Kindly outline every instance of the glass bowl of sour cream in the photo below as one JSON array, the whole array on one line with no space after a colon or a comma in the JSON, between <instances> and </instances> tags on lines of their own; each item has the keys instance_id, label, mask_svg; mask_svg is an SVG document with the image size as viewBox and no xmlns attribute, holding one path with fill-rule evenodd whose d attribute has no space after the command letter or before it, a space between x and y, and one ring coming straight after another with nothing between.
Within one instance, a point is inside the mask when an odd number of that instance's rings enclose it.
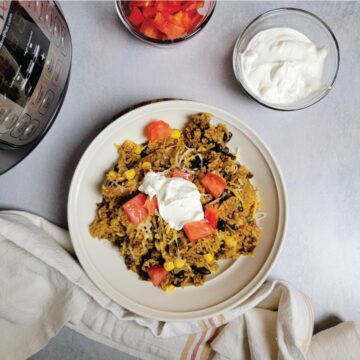
<instances>
[{"instance_id":1,"label":"glass bowl of sour cream","mask_svg":"<svg viewBox=\"0 0 360 360\"><path fill-rule=\"evenodd\" d=\"M326 23L315 15L304 10L292 8L279 8L265 13L254 19L246 28L237 40L233 54L233 66L236 78L249 96L260 104L273 109L287 111L303 109L316 103L326 96L332 88L336 79L339 67L340 55L338 43L332 31Z\"/></svg>"}]
</instances>

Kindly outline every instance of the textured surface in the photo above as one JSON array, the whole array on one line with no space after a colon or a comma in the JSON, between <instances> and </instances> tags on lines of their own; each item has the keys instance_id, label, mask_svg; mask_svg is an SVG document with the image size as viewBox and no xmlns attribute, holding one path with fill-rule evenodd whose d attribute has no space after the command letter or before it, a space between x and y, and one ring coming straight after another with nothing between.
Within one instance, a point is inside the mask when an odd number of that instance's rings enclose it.
<instances>
[{"instance_id":1,"label":"textured surface","mask_svg":"<svg viewBox=\"0 0 360 360\"><path fill-rule=\"evenodd\" d=\"M83 151L98 132L111 121L115 114L132 104L152 98L175 97L192 99L217 106L238 116L261 136L272 150L283 172L287 186L289 201L289 216L287 239L281 256L270 277L285 279L311 297L315 310L316 330L343 320L354 320L360 325L360 285L355 276L360 270L359 219L360 205L360 192L358 188L360 181L360 131L358 90L360 86L360 69L358 62L360 55L360 3L352 2L219 2L213 17L203 32L187 43L171 49L159 49L148 46L131 37L120 24L116 16L113 2L67 2L62 5L72 34L74 47L73 64L69 89L61 113L46 137L27 159L0 179L0 207L32 211L62 226L66 226L66 209L67 195L72 174ZM315 106L298 112L284 113L263 108L244 96L234 78L231 61L232 50L237 37L249 21L264 11L286 5L310 10L320 16L330 25L337 37L341 48L341 60L339 76L334 88L327 97ZM32 359L73 359L112 358L127 359L123 355L65 329L48 347Z\"/></svg>"}]
</instances>

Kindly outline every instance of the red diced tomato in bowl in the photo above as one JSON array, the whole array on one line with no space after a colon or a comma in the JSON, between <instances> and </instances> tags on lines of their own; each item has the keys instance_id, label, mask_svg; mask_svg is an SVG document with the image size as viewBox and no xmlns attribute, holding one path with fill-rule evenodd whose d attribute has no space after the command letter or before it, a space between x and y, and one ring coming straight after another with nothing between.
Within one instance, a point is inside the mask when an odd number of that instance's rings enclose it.
<instances>
[{"instance_id":1,"label":"red diced tomato in bowl","mask_svg":"<svg viewBox=\"0 0 360 360\"><path fill-rule=\"evenodd\" d=\"M138 7L134 7L131 12L128 18L129 21L133 26L137 27L141 25L144 20L144 18L143 13L139 9Z\"/></svg>"},{"instance_id":2,"label":"red diced tomato in bowl","mask_svg":"<svg viewBox=\"0 0 360 360\"><path fill-rule=\"evenodd\" d=\"M144 1L136 0L132 0L128 2L129 4L129 8L130 10L134 8L135 7L139 7L143 8L150 7L154 6L154 2L156 2L152 0L150 1Z\"/></svg>"},{"instance_id":3,"label":"red diced tomato in bowl","mask_svg":"<svg viewBox=\"0 0 360 360\"><path fill-rule=\"evenodd\" d=\"M183 1L183 4L182 8L187 11L196 10L204 6L204 1Z\"/></svg>"},{"instance_id":4,"label":"red diced tomato in bowl","mask_svg":"<svg viewBox=\"0 0 360 360\"><path fill-rule=\"evenodd\" d=\"M162 35L154 25L152 19L145 19L142 24L139 31L148 37L155 39L161 39Z\"/></svg>"},{"instance_id":5,"label":"red diced tomato in bowl","mask_svg":"<svg viewBox=\"0 0 360 360\"><path fill-rule=\"evenodd\" d=\"M157 13L156 9L152 7L142 8L142 13L145 18L151 18L151 19L155 18L155 17Z\"/></svg>"},{"instance_id":6,"label":"red diced tomato in bowl","mask_svg":"<svg viewBox=\"0 0 360 360\"><path fill-rule=\"evenodd\" d=\"M165 0L167 1L161 1L161 0L155 2L155 9L159 12L160 12L164 14L174 14L182 9L182 6L181 1L171 1Z\"/></svg>"},{"instance_id":7,"label":"red diced tomato in bowl","mask_svg":"<svg viewBox=\"0 0 360 360\"><path fill-rule=\"evenodd\" d=\"M153 39L171 40L182 37L192 32L202 21L204 17L197 11L204 6L204 1L164 1L160 0L150 1L135 1L133 0L128 2L128 8L130 12L126 17L129 22L137 31L146 36Z\"/></svg>"}]
</instances>

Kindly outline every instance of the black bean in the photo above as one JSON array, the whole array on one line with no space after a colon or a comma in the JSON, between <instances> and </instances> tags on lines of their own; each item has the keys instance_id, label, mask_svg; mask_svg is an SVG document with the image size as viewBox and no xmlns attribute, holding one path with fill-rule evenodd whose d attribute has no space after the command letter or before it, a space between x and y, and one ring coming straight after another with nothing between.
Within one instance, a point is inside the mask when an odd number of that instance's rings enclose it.
<instances>
[{"instance_id":1,"label":"black bean","mask_svg":"<svg viewBox=\"0 0 360 360\"><path fill-rule=\"evenodd\" d=\"M232 193L228 191L226 191L222 196L220 202L221 203L222 203L231 197L232 197Z\"/></svg>"},{"instance_id":2,"label":"black bean","mask_svg":"<svg viewBox=\"0 0 360 360\"><path fill-rule=\"evenodd\" d=\"M218 222L217 226L218 230L225 231L226 229L226 223L223 219L219 219Z\"/></svg>"},{"instance_id":3,"label":"black bean","mask_svg":"<svg viewBox=\"0 0 360 360\"><path fill-rule=\"evenodd\" d=\"M180 279L184 279L185 275L184 271L180 271L180 272L174 274L175 277Z\"/></svg>"},{"instance_id":4,"label":"black bean","mask_svg":"<svg viewBox=\"0 0 360 360\"><path fill-rule=\"evenodd\" d=\"M123 242L125 241L126 237L124 236L120 237L117 237L115 240L114 245L118 247L120 247Z\"/></svg>"},{"instance_id":5,"label":"black bean","mask_svg":"<svg viewBox=\"0 0 360 360\"><path fill-rule=\"evenodd\" d=\"M128 268L132 262L132 257L130 256L125 256L125 263Z\"/></svg>"},{"instance_id":6,"label":"black bean","mask_svg":"<svg viewBox=\"0 0 360 360\"><path fill-rule=\"evenodd\" d=\"M201 166L201 160L199 156L196 156L192 161L191 159L190 166L193 170L199 170Z\"/></svg>"},{"instance_id":7,"label":"black bean","mask_svg":"<svg viewBox=\"0 0 360 360\"><path fill-rule=\"evenodd\" d=\"M208 160L210 159L204 158L203 161L203 166L207 167L210 161Z\"/></svg>"},{"instance_id":8,"label":"black bean","mask_svg":"<svg viewBox=\"0 0 360 360\"><path fill-rule=\"evenodd\" d=\"M211 272L207 268L203 267L200 268L196 267L192 267L192 271L193 269L194 274L209 275Z\"/></svg>"},{"instance_id":9,"label":"black bean","mask_svg":"<svg viewBox=\"0 0 360 360\"><path fill-rule=\"evenodd\" d=\"M141 261L141 263L143 263L148 260L151 259L152 255L152 251L150 249L146 254L142 256Z\"/></svg>"},{"instance_id":10,"label":"black bean","mask_svg":"<svg viewBox=\"0 0 360 360\"><path fill-rule=\"evenodd\" d=\"M228 156L233 160L237 159L236 158L236 156L234 154L230 153L228 153L227 156Z\"/></svg>"},{"instance_id":11,"label":"black bean","mask_svg":"<svg viewBox=\"0 0 360 360\"><path fill-rule=\"evenodd\" d=\"M114 168L114 171L117 172L118 172L119 168L118 164L116 164Z\"/></svg>"},{"instance_id":12,"label":"black bean","mask_svg":"<svg viewBox=\"0 0 360 360\"><path fill-rule=\"evenodd\" d=\"M140 154L141 158L145 157L145 156L149 155L149 152L147 147L143 149Z\"/></svg>"},{"instance_id":13,"label":"black bean","mask_svg":"<svg viewBox=\"0 0 360 360\"><path fill-rule=\"evenodd\" d=\"M225 154L228 154L230 150L228 149L230 148L226 147L221 151Z\"/></svg>"},{"instance_id":14,"label":"black bean","mask_svg":"<svg viewBox=\"0 0 360 360\"><path fill-rule=\"evenodd\" d=\"M143 280L148 280L149 278L148 273L146 271L140 270L139 273L140 278Z\"/></svg>"},{"instance_id":15,"label":"black bean","mask_svg":"<svg viewBox=\"0 0 360 360\"><path fill-rule=\"evenodd\" d=\"M223 137L223 141L226 142L230 141L232 137L233 134L230 132L227 134L228 133L224 133Z\"/></svg>"},{"instance_id":16,"label":"black bean","mask_svg":"<svg viewBox=\"0 0 360 360\"><path fill-rule=\"evenodd\" d=\"M181 283L177 282L175 282L171 284L174 285L176 287L181 287Z\"/></svg>"},{"instance_id":17,"label":"black bean","mask_svg":"<svg viewBox=\"0 0 360 360\"><path fill-rule=\"evenodd\" d=\"M223 151L223 147L219 144L215 144L215 145L212 150L217 151L215 152L219 152Z\"/></svg>"}]
</instances>

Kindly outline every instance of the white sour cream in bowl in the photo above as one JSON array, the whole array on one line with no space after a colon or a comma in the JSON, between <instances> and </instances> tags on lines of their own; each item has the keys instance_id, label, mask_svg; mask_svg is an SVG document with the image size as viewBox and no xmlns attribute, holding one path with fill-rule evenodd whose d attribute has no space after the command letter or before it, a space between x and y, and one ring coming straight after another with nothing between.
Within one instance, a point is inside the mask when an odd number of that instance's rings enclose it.
<instances>
[{"instance_id":1,"label":"white sour cream in bowl","mask_svg":"<svg viewBox=\"0 0 360 360\"><path fill-rule=\"evenodd\" d=\"M338 73L340 58L339 47L334 34L326 23L315 15L301 9L289 8L279 8L265 13L254 19L245 29L238 39L234 48L233 57L233 68L237 79L247 94L255 101L269 108L288 111L303 109L316 103L327 95L332 88Z\"/></svg>"},{"instance_id":2,"label":"white sour cream in bowl","mask_svg":"<svg viewBox=\"0 0 360 360\"><path fill-rule=\"evenodd\" d=\"M242 63L240 64L244 82L255 95L266 102L273 104L291 104L303 99L315 92L322 90L325 86L322 82L324 63L327 53L326 47L318 48L302 33L296 30L289 28L271 28L258 33L251 39L244 52L238 54L238 60Z\"/></svg>"}]
</instances>

